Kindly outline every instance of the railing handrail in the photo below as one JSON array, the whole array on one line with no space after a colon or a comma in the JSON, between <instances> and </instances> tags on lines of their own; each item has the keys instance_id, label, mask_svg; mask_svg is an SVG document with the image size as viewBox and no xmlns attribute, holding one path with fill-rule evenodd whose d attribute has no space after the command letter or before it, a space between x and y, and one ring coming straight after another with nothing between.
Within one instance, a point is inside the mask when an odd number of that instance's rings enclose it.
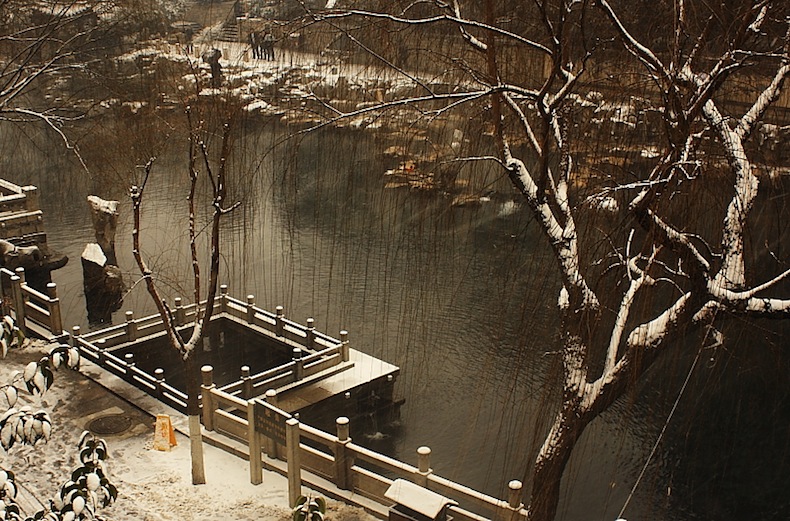
<instances>
[{"instance_id":1,"label":"railing handrail","mask_svg":"<svg viewBox=\"0 0 790 521\"><path fill-rule=\"evenodd\" d=\"M296 387L308 383L321 375L344 370L353 367L354 363L349 361L348 343L316 331L312 327L299 324L255 306L251 295L245 303L227 295L227 287L223 285L213 304L215 309L211 319L229 318L241 321L244 313L259 326L257 319L264 318L271 324L263 328L280 341L303 349L303 354L279 366L265 370L253 375L247 375L222 386L222 390L230 395L240 395L246 398L265 393L269 389ZM93 353L99 351L97 344L101 342L103 350L109 350L165 332L164 324L158 312L135 319L133 311L126 311L125 322L99 330L82 334L78 326L72 327L72 337L80 339L76 344ZM181 305L181 299L176 299L173 315L179 328L192 327L187 318L193 319L198 309L198 304ZM294 341L294 335L277 335L277 321L305 340L301 344ZM36 292L30 294L37 297L46 295ZM110 360L110 356L105 356L99 362ZM206 306L205 300L199 305ZM155 379L149 375L148 380ZM147 388L151 386L143 383Z\"/></svg>"},{"instance_id":2,"label":"railing handrail","mask_svg":"<svg viewBox=\"0 0 790 521\"><path fill-rule=\"evenodd\" d=\"M121 359L112 352L100 348L83 338L77 336L72 338L75 346L79 348L81 354L97 365L138 387L143 386L149 391L154 391L160 400L183 412L186 408L187 395L164 380L148 373L136 366L132 358L126 359Z\"/></svg>"},{"instance_id":3,"label":"railing handrail","mask_svg":"<svg viewBox=\"0 0 790 521\"><path fill-rule=\"evenodd\" d=\"M57 286L53 283L47 284L48 294L43 293L28 285L25 279L24 269L20 267L15 272L3 266L0 270L0 278L7 277L10 283L11 296L7 301L10 305L10 309L5 309L4 312L9 312L17 322L17 326L26 334L30 328L42 329L37 332L47 336L49 340L63 337L63 332L60 305L60 300L57 295ZM4 294L4 289L0 283L0 294Z\"/></svg>"},{"instance_id":4,"label":"railing handrail","mask_svg":"<svg viewBox=\"0 0 790 521\"><path fill-rule=\"evenodd\" d=\"M349 472L356 474L357 479L346 479L349 490L387 506L391 505L391 501L371 488L365 488L364 482L391 483L397 478L409 480L458 502L460 506L454 506L450 508L460 519L469 520L495 519L523 520L526 513L517 498L504 501L433 473L428 461L416 466L382 454L352 442L349 438L342 439L315 427L299 423L299 436L310 441L310 445L300 444L300 451L312 457L300 457L300 468L317 475L322 476L341 488L336 481L337 476L327 475L327 468L337 466L337 450L342 446L344 461L348 461ZM250 420L248 403L220 388L204 386L204 419L207 412L206 407L222 411L223 422L235 422L237 433L248 427ZM468 508L476 508L494 515L489 517ZM319 461L321 468L311 466L311 462ZM210 419L210 430L214 430L215 422ZM286 418L291 418L289 414L279 411ZM267 438L267 443L272 444L273 440Z\"/></svg>"}]
</instances>

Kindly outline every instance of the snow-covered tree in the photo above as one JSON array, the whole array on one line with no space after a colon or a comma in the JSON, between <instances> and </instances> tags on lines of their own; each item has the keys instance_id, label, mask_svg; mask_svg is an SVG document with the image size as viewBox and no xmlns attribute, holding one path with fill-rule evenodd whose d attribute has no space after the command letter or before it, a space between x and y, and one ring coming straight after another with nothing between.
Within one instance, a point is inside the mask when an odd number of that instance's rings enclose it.
<instances>
[{"instance_id":1,"label":"snow-covered tree","mask_svg":"<svg viewBox=\"0 0 790 521\"><path fill-rule=\"evenodd\" d=\"M125 0L120 2L108 0L61 1L57 0L1 0L0 5L0 124L20 126L42 124L61 138L66 148L73 151L81 161L76 138L69 134L69 123L82 119L92 106L83 99L75 99L67 85L78 84L84 79L100 77L107 81L111 61L106 58L121 52L125 36L139 38L138 34L159 31L166 27L167 10L156 0Z\"/></svg>"},{"instance_id":2,"label":"snow-covered tree","mask_svg":"<svg viewBox=\"0 0 790 521\"><path fill-rule=\"evenodd\" d=\"M223 217L237 207L238 203L227 203L226 165L230 152L231 118L227 118L222 125L222 141L216 167L209 153L208 146L211 130L205 127L211 118L193 116L193 107L187 107L186 113L189 124L189 160L185 167L190 183L189 193L187 198L189 219L188 230L193 286L193 300L197 308L191 329L179 329L174 312L160 291L156 275L149 266L143 253L141 234L143 201L146 187L154 166L154 159L149 160L145 166L141 182L130 190L133 209L133 253L146 287L162 318L169 345L180 354L184 364L192 464L192 484L204 484L205 480L200 423L200 379L198 353L213 313L213 305L218 289L220 265L221 223ZM209 255L208 282L204 288L202 284L199 241L198 237L206 227L210 230L208 243ZM205 202L210 214L208 223L199 223L201 202ZM201 174L206 177L209 188L207 195L202 193L198 182ZM200 306L203 299L207 302L207 306Z\"/></svg>"},{"instance_id":3,"label":"snow-covered tree","mask_svg":"<svg viewBox=\"0 0 790 521\"><path fill-rule=\"evenodd\" d=\"M327 123L385 111L407 122L406 111L427 122L461 113L455 122L479 122L478 134L490 136L488 152L456 147L447 162L486 161L497 164L529 207L551 253L561 282L557 295L562 376L560 404L535 456L528 506L529 520L550 521L556 515L564 469L586 427L624 393L635 388L660 355L678 346L695 330L703 332L703 349L727 344L720 324L730 320L790 317L790 291L778 237L756 240L754 207L764 180L774 171L766 155L772 134L786 130L772 111L790 69L790 4L773 0L641 2L614 0L550 0L530 2L439 0L424 2L364 2L349 9L339 1L334 11L307 13L313 23L328 23L358 45L357 59L378 63L402 80L381 98L349 112L322 98ZM688 193L707 195L689 204Z\"/></svg>"}]
</instances>

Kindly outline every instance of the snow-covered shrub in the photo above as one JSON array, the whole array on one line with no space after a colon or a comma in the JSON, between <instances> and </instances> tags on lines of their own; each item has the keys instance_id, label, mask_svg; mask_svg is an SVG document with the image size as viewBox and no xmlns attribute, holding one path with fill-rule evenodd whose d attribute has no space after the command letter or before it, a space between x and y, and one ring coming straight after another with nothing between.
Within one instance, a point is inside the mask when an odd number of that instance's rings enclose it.
<instances>
[{"instance_id":1,"label":"snow-covered shrub","mask_svg":"<svg viewBox=\"0 0 790 521\"><path fill-rule=\"evenodd\" d=\"M293 509L292 517L292 521L323 521L326 511L326 500L321 497L316 497L300 496L297 501Z\"/></svg>"},{"instance_id":2,"label":"snow-covered shrub","mask_svg":"<svg viewBox=\"0 0 790 521\"><path fill-rule=\"evenodd\" d=\"M49 502L49 506L30 517L24 517L16 500L18 487L12 470L0 468L0 521L63 521L102 520L96 513L97 509L113 503L117 497L117 489L107 478L104 462L108 456L106 442L85 431L77 444L80 464L71 474L70 478L61 488L57 497ZM17 371L12 374L10 382L0 386L0 391L7 403L7 409L0 417L0 444L6 452L17 444L34 446L38 441L49 441L52 425L50 415L44 410L35 411L28 405L18 406L20 392L26 391L32 395L43 395L54 383L54 372L64 365L72 369L79 368L80 358L78 350L66 344L57 344L52 347L46 355L27 364L23 371ZM10 348L24 344L25 338L10 316L5 316L0 321L0 357L5 358Z\"/></svg>"}]
</instances>

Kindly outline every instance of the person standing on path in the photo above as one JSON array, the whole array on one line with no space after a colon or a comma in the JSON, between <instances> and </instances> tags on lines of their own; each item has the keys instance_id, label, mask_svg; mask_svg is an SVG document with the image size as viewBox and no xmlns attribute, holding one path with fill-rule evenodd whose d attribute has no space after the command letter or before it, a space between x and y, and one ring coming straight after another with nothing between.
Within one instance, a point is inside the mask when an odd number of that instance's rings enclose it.
<instances>
[{"instance_id":1,"label":"person standing on path","mask_svg":"<svg viewBox=\"0 0 790 521\"><path fill-rule=\"evenodd\" d=\"M204 52L202 55L202 60L210 66L211 76L211 86L214 88L220 88L222 81L222 74L221 65L219 61L222 55L221 50L214 48Z\"/></svg>"},{"instance_id":2,"label":"person standing on path","mask_svg":"<svg viewBox=\"0 0 790 521\"><path fill-rule=\"evenodd\" d=\"M261 58L260 53L259 36L256 31L251 31L248 36L248 40L252 51L252 55L253 59L257 59Z\"/></svg>"},{"instance_id":3,"label":"person standing on path","mask_svg":"<svg viewBox=\"0 0 790 521\"><path fill-rule=\"evenodd\" d=\"M275 40L273 34L267 30L263 37L263 48L264 58L267 60L274 60L274 44Z\"/></svg>"},{"instance_id":4,"label":"person standing on path","mask_svg":"<svg viewBox=\"0 0 790 521\"><path fill-rule=\"evenodd\" d=\"M194 43L193 45L194 32L192 27L187 27L185 31L185 52L191 55L194 51Z\"/></svg>"}]
</instances>

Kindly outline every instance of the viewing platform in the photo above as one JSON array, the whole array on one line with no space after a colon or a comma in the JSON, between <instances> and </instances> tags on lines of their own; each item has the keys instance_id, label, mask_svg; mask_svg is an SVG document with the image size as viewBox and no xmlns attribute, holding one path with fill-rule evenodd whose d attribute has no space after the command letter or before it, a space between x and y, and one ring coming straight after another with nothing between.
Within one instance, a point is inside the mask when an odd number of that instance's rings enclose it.
<instances>
[{"instance_id":1,"label":"viewing platform","mask_svg":"<svg viewBox=\"0 0 790 521\"><path fill-rule=\"evenodd\" d=\"M224 392L246 399L276 394L278 407L289 413L298 413L310 407L333 399L341 406L343 413L352 416L363 412L371 393L380 398L379 408L394 404L394 385L399 372L398 367L350 347L347 332L341 331L339 339L314 330L312 318L304 326L285 318L281 306L274 314L256 306L251 295L244 302L229 296L225 285L215 299L210 331L198 353L198 363L214 365L217 387ZM78 326L72 329L69 341L78 347L85 358L154 395L178 410L185 411L186 401L183 368L178 352L166 345L164 326L158 314L135 319L133 312L127 310L125 323L85 333ZM183 333L189 333L197 308L194 304L183 306L180 299L175 299L174 305L177 327Z\"/></svg>"},{"instance_id":2,"label":"viewing platform","mask_svg":"<svg viewBox=\"0 0 790 521\"><path fill-rule=\"evenodd\" d=\"M40 207L38 189L34 185L22 186L0 179L0 266L12 271L20 267L26 270L28 284L42 292L51 280L51 271L61 268L67 263L68 257L61 253L52 251L47 244L43 213ZM7 247L9 242L13 249Z\"/></svg>"}]
</instances>

